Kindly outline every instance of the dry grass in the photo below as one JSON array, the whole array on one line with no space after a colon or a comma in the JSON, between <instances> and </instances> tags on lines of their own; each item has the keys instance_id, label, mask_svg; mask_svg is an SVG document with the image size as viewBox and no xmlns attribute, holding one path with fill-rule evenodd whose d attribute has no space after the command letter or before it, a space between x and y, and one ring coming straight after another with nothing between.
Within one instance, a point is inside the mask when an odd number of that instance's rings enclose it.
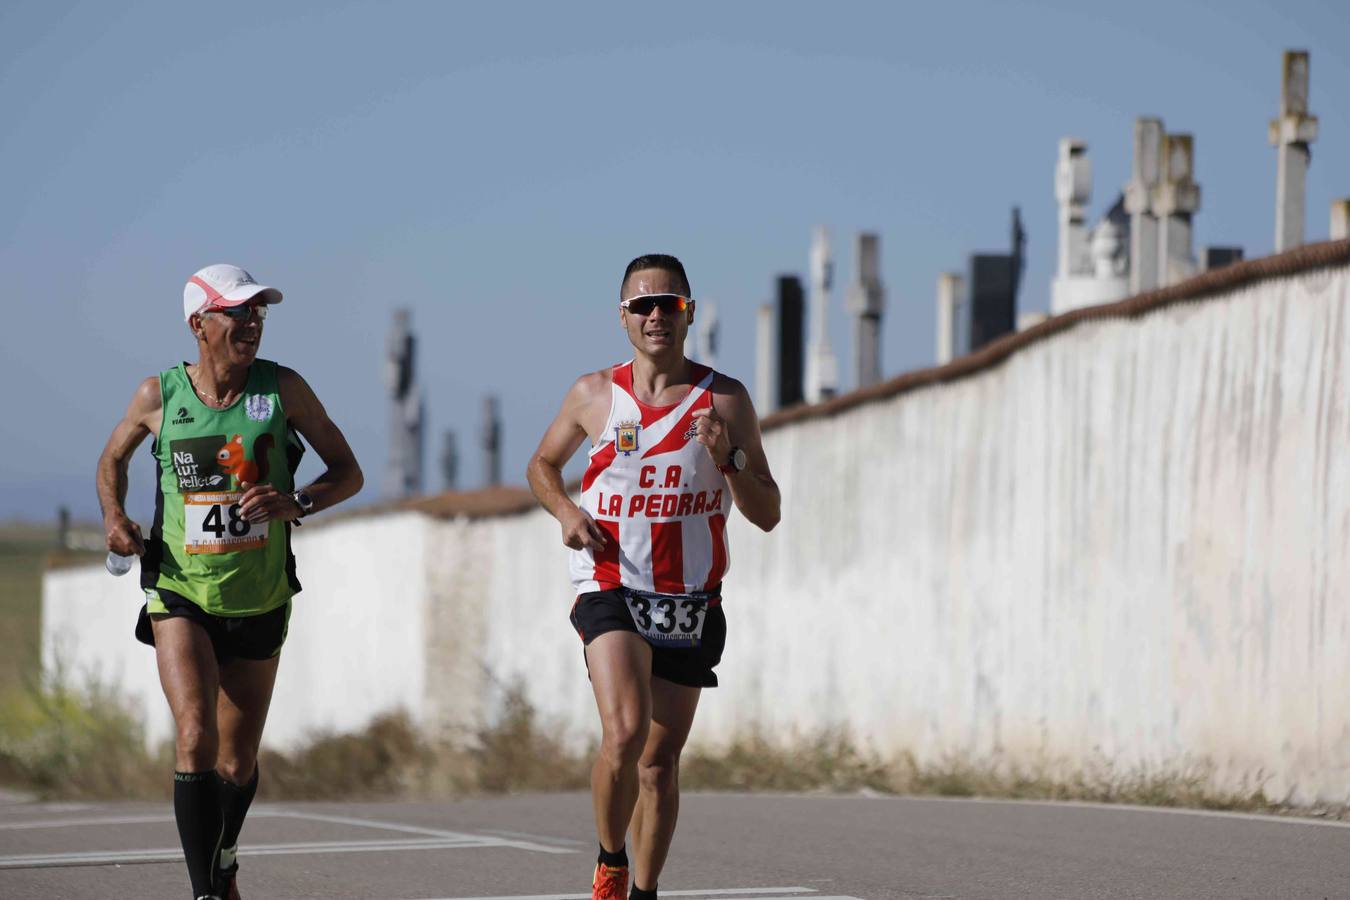
<instances>
[{"instance_id":1,"label":"dry grass","mask_svg":"<svg viewBox=\"0 0 1350 900\"><path fill-rule=\"evenodd\" d=\"M171 785L163 773L172 771L173 759L167 747L156 753L147 752L141 723L113 690L94 681L73 689L60 678L28 688L10 688L0 700L0 782L35 793L42 798L79 798L168 797Z\"/></svg>"},{"instance_id":2,"label":"dry grass","mask_svg":"<svg viewBox=\"0 0 1350 900\"><path fill-rule=\"evenodd\" d=\"M518 689L507 692L497 723L464 740L429 740L421 735L404 711L381 716L357 734L317 736L301 750L288 754L265 750L259 763L265 772L259 790L267 799L344 799L383 796L452 796L472 793L571 790L589 785L589 754L569 754L559 736L540 726L535 712Z\"/></svg>"},{"instance_id":3,"label":"dry grass","mask_svg":"<svg viewBox=\"0 0 1350 900\"><path fill-rule=\"evenodd\" d=\"M753 732L722 749L714 751L695 749L688 750L681 762L680 785L697 790L715 790L824 791L845 792L867 789L888 792L892 789L890 774L882 761L859 752L845 734L823 733L786 747L772 741L762 734Z\"/></svg>"},{"instance_id":4,"label":"dry grass","mask_svg":"<svg viewBox=\"0 0 1350 900\"><path fill-rule=\"evenodd\" d=\"M887 759L858 748L845 732L828 732L785 746L754 732L715 752L696 750L688 752L681 768L681 784L693 789L855 792L868 791L887 794L1076 801L1267 812L1285 811L1285 807L1267 798L1259 784L1238 792L1214 790L1212 767L1202 764L1157 770L1139 769L1120 770L1102 761L1077 770L1048 763L1035 767L1017 766L995 759L977 763L955 758L921 765L909 754Z\"/></svg>"},{"instance_id":5,"label":"dry grass","mask_svg":"<svg viewBox=\"0 0 1350 900\"><path fill-rule=\"evenodd\" d=\"M1211 769L1201 763L1179 769L1117 771L1103 761L1064 777L1065 767L1018 768L996 760L977 764L957 759L921 766L910 755L887 760L859 748L844 732L831 732L784 744L754 732L719 750L689 749L681 766L681 785L688 790L852 792L1081 801L1270 812L1309 812L1341 819L1350 815L1349 809L1291 810L1267 798L1258 783L1238 792L1214 790ZM557 728L544 725L519 690L509 690L495 725L457 740L425 738L403 712L385 715L358 733L318 735L295 753L264 752L261 795L270 800L436 797L481 793L585 789L594 748L570 749ZM10 692L0 704L0 783L30 791L42 798L167 798L172 756L169 746L147 752L141 725L112 691L94 683L73 691L57 679L37 689Z\"/></svg>"}]
</instances>

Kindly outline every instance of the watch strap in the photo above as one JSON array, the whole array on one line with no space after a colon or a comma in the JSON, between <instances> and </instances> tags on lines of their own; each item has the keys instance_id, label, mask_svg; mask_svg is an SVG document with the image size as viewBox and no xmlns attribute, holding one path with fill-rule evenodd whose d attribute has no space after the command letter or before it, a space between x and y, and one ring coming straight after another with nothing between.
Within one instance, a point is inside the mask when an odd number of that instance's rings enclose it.
<instances>
[{"instance_id":1,"label":"watch strap","mask_svg":"<svg viewBox=\"0 0 1350 900\"><path fill-rule=\"evenodd\" d=\"M730 450L726 461L717 466L718 470L724 474L728 475L737 473L744 470L745 466L744 462L737 466L738 456L743 459L744 455L743 449L738 446L734 446Z\"/></svg>"}]
</instances>

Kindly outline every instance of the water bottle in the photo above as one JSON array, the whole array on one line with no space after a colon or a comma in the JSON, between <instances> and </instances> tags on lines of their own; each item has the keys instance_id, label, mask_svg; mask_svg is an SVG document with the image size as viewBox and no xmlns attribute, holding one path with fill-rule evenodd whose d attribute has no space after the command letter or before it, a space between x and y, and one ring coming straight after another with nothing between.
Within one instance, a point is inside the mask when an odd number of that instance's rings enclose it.
<instances>
[{"instance_id":1,"label":"water bottle","mask_svg":"<svg viewBox=\"0 0 1350 900\"><path fill-rule=\"evenodd\" d=\"M126 556L120 555L113 551L108 552L105 562L105 566L108 572L115 576L121 576L127 574L131 569L134 556Z\"/></svg>"}]
</instances>

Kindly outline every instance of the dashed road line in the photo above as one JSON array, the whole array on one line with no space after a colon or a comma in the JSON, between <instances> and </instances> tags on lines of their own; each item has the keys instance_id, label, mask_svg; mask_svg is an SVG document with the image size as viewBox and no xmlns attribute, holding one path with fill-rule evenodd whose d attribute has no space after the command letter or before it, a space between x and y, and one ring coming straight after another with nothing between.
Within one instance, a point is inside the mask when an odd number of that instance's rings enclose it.
<instances>
[{"instance_id":1,"label":"dashed road line","mask_svg":"<svg viewBox=\"0 0 1350 900\"><path fill-rule=\"evenodd\" d=\"M823 896L815 893L815 888L794 887L767 887L688 890L661 890L662 897L698 897L710 900L738 900L742 898L757 900L860 900L860 898L840 896ZM433 900L590 900L592 894L545 894L484 897L435 898Z\"/></svg>"},{"instance_id":2,"label":"dashed road line","mask_svg":"<svg viewBox=\"0 0 1350 900\"><path fill-rule=\"evenodd\" d=\"M460 840L438 839L423 839L305 842L252 845L241 845L240 856L254 857L280 855L320 855L365 852L386 852L509 847L547 853L570 853L574 851L539 845L533 846L525 842L467 836ZM144 864L182 862L182 850L178 847L122 851L92 851L40 854L0 855L0 870L15 869Z\"/></svg>"}]
</instances>

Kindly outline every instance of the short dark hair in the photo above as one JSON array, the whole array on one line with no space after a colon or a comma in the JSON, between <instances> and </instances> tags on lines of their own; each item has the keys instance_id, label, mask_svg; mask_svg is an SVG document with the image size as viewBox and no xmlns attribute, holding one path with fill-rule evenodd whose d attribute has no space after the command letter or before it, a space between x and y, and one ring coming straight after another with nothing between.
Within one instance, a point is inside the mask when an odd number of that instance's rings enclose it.
<instances>
[{"instance_id":1,"label":"short dark hair","mask_svg":"<svg viewBox=\"0 0 1350 900\"><path fill-rule=\"evenodd\" d=\"M685 296L690 296L692 292L682 263L675 256L664 254L646 254L633 259L628 265L621 280L620 291L620 300L624 299L623 292L628 279L634 272L649 269L656 269L668 272L675 276L678 282L677 286L681 289Z\"/></svg>"}]
</instances>

